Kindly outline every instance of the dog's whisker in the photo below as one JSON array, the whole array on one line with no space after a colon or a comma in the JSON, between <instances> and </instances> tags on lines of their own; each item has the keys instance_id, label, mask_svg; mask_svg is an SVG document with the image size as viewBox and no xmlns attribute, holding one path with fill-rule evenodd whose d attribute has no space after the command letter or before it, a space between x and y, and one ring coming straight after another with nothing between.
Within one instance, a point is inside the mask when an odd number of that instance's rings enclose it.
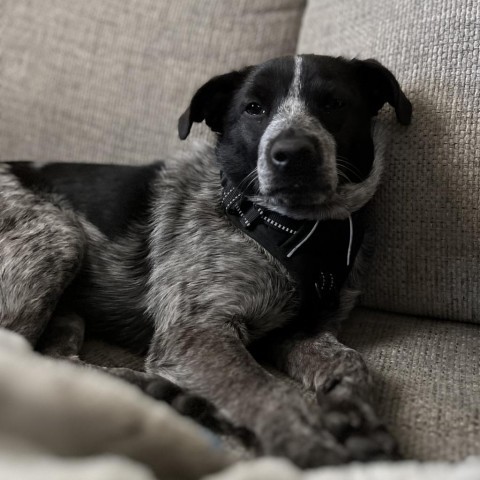
<instances>
[{"instance_id":1,"label":"dog's whisker","mask_svg":"<svg viewBox=\"0 0 480 480\"><path fill-rule=\"evenodd\" d=\"M254 194L255 193L258 193L258 176L254 176L250 181L245 188L245 191L247 191L256 181L257 183Z\"/></svg>"},{"instance_id":2,"label":"dog's whisker","mask_svg":"<svg viewBox=\"0 0 480 480\"><path fill-rule=\"evenodd\" d=\"M349 169L344 170L345 167L339 166L337 169L337 174L342 177L346 179L350 182L351 182L351 177L350 179L349 173L355 173L348 170Z\"/></svg>"},{"instance_id":3,"label":"dog's whisker","mask_svg":"<svg viewBox=\"0 0 480 480\"><path fill-rule=\"evenodd\" d=\"M338 156L336 160L337 160L337 163L345 168L349 169L351 172L360 177L361 177L361 171L353 164L349 160L344 157Z\"/></svg>"},{"instance_id":4,"label":"dog's whisker","mask_svg":"<svg viewBox=\"0 0 480 480\"><path fill-rule=\"evenodd\" d=\"M347 167L350 170L357 173L360 173L360 171L357 167L347 160L345 160L341 158L337 158L337 164Z\"/></svg>"},{"instance_id":5,"label":"dog's whisker","mask_svg":"<svg viewBox=\"0 0 480 480\"><path fill-rule=\"evenodd\" d=\"M339 171L337 171L339 177L342 178L351 183L352 182L350 178L343 172Z\"/></svg>"},{"instance_id":6,"label":"dog's whisker","mask_svg":"<svg viewBox=\"0 0 480 480\"><path fill-rule=\"evenodd\" d=\"M253 170L245 176L239 184L237 188L241 190L245 183L249 181L250 177L254 174L255 174L256 169Z\"/></svg>"},{"instance_id":7,"label":"dog's whisker","mask_svg":"<svg viewBox=\"0 0 480 480\"><path fill-rule=\"evenodd\" d=\"M353 165L347 161L340 158L337 158L337 172L343 172L346 176L347 172L353 175L354 178L361 179L361 174L358 168L357 168ZM349 181L352 182L352 181L349 177Z\"/></svg>"},{"instance_id":8,"label":"dog's whisker","mask_svg":"<svg viewBox=\"0 0 480 480\"><path fill-rule=\"evenodd\" d=\"M240 183L237 188L243 195L253 183L258 180L257 168L254 168Z\"/></svg>"}]
</instances>

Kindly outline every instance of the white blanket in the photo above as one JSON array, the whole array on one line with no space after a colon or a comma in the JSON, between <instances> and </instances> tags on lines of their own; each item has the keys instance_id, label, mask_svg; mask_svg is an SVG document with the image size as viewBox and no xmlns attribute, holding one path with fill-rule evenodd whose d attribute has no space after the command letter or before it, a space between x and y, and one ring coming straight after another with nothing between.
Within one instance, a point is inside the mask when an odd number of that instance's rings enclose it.
<instances>
[{"instance_id":1,"label":"white blanket","mask_svg":"<svg viewBox=\"0 0 480 480\"><path fill-rule=\"evenodd\" d=\"M480 480L480 458L472 458L456 464L405 462L363 465L359 464L302 472L285 460L268 458L255 461L238 461L222 448L219 439L192 422L180 416L168 406L149 398L134 387L103 372L82 368L72 364L37 355L19 335L0 329L0 480L151 480L156 479L255 480L393 480L400 479L437 480Z\"/></svg>"}]
</instances>

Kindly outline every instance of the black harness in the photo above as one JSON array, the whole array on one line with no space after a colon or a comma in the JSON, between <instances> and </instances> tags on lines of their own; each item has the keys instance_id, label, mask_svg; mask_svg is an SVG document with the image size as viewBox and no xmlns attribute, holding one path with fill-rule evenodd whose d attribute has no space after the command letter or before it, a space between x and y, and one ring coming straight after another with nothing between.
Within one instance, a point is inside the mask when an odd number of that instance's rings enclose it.
<instances>
[{"instance_id":1,"label":"black harness","mask_svg":"<svg viewBox=\"0 0 480 480\"><path fill-rule=\"evenodd\" d=\"M296 220L261 207L249 200L222 175L222 185L223 189L222 204L231 223L256 241L274 257L284 265L297 284L300 296L300 315L308 317L316 316L320 309L337 307L340 289L347 278L363 240L364 233L363 210L356 212L347 219L318 221L308 220Z\"/></svg>"}]
</instances>

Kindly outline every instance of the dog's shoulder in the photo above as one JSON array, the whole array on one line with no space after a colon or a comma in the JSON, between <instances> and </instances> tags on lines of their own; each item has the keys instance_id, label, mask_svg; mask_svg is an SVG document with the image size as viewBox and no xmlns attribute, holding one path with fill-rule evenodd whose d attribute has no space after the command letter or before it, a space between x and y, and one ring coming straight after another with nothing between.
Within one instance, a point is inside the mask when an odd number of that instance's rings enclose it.
<instances>
[{"instance_id":1,"label":"dog's shoulder","mask_svg":"<svg viewBox=\"0 0 480 480\"><path fill-rule=\"evenodd\" d=\"M197 142L190 150L167 160L164 168L156 180L154 187L154 201L152 211L152 218L154 225L164 230L174 231L179 228L190 227L189 222L195 222L199 229L206 228L208 222L215 224L224 222L220 204L221 190L219 170L216 164L214 146L205 142Z\"/></svg>"}]
</instances>

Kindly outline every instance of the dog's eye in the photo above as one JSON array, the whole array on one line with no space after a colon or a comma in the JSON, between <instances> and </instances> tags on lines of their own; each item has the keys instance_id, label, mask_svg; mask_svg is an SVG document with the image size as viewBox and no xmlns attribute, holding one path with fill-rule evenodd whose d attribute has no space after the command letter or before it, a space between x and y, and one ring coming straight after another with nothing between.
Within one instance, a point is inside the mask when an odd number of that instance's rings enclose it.
<instances>
[{"instance_id":1,"label":"dog's eye","mask_svg":"<svg viewBox=\"0 0 480 480\"><path fill-rule=\"evenodd\" d=\"M265 109L259 104L255 102L250 102L245 108L245 112L250 115L254 116L258 116L263 115L266 113Z\"/></svg>"},{"instance_id":2,"label":"dog's eye","mask_svg":"<svg viewBox=\"0 0 480 480\"><path fill-rule=\"evenodd\" d=\"M340 109L344 106L344 102L340 99L335 97L331 97L324 99L321 103L321 107L324 111L329 112Z\"/></svg>"}]
</instances>

